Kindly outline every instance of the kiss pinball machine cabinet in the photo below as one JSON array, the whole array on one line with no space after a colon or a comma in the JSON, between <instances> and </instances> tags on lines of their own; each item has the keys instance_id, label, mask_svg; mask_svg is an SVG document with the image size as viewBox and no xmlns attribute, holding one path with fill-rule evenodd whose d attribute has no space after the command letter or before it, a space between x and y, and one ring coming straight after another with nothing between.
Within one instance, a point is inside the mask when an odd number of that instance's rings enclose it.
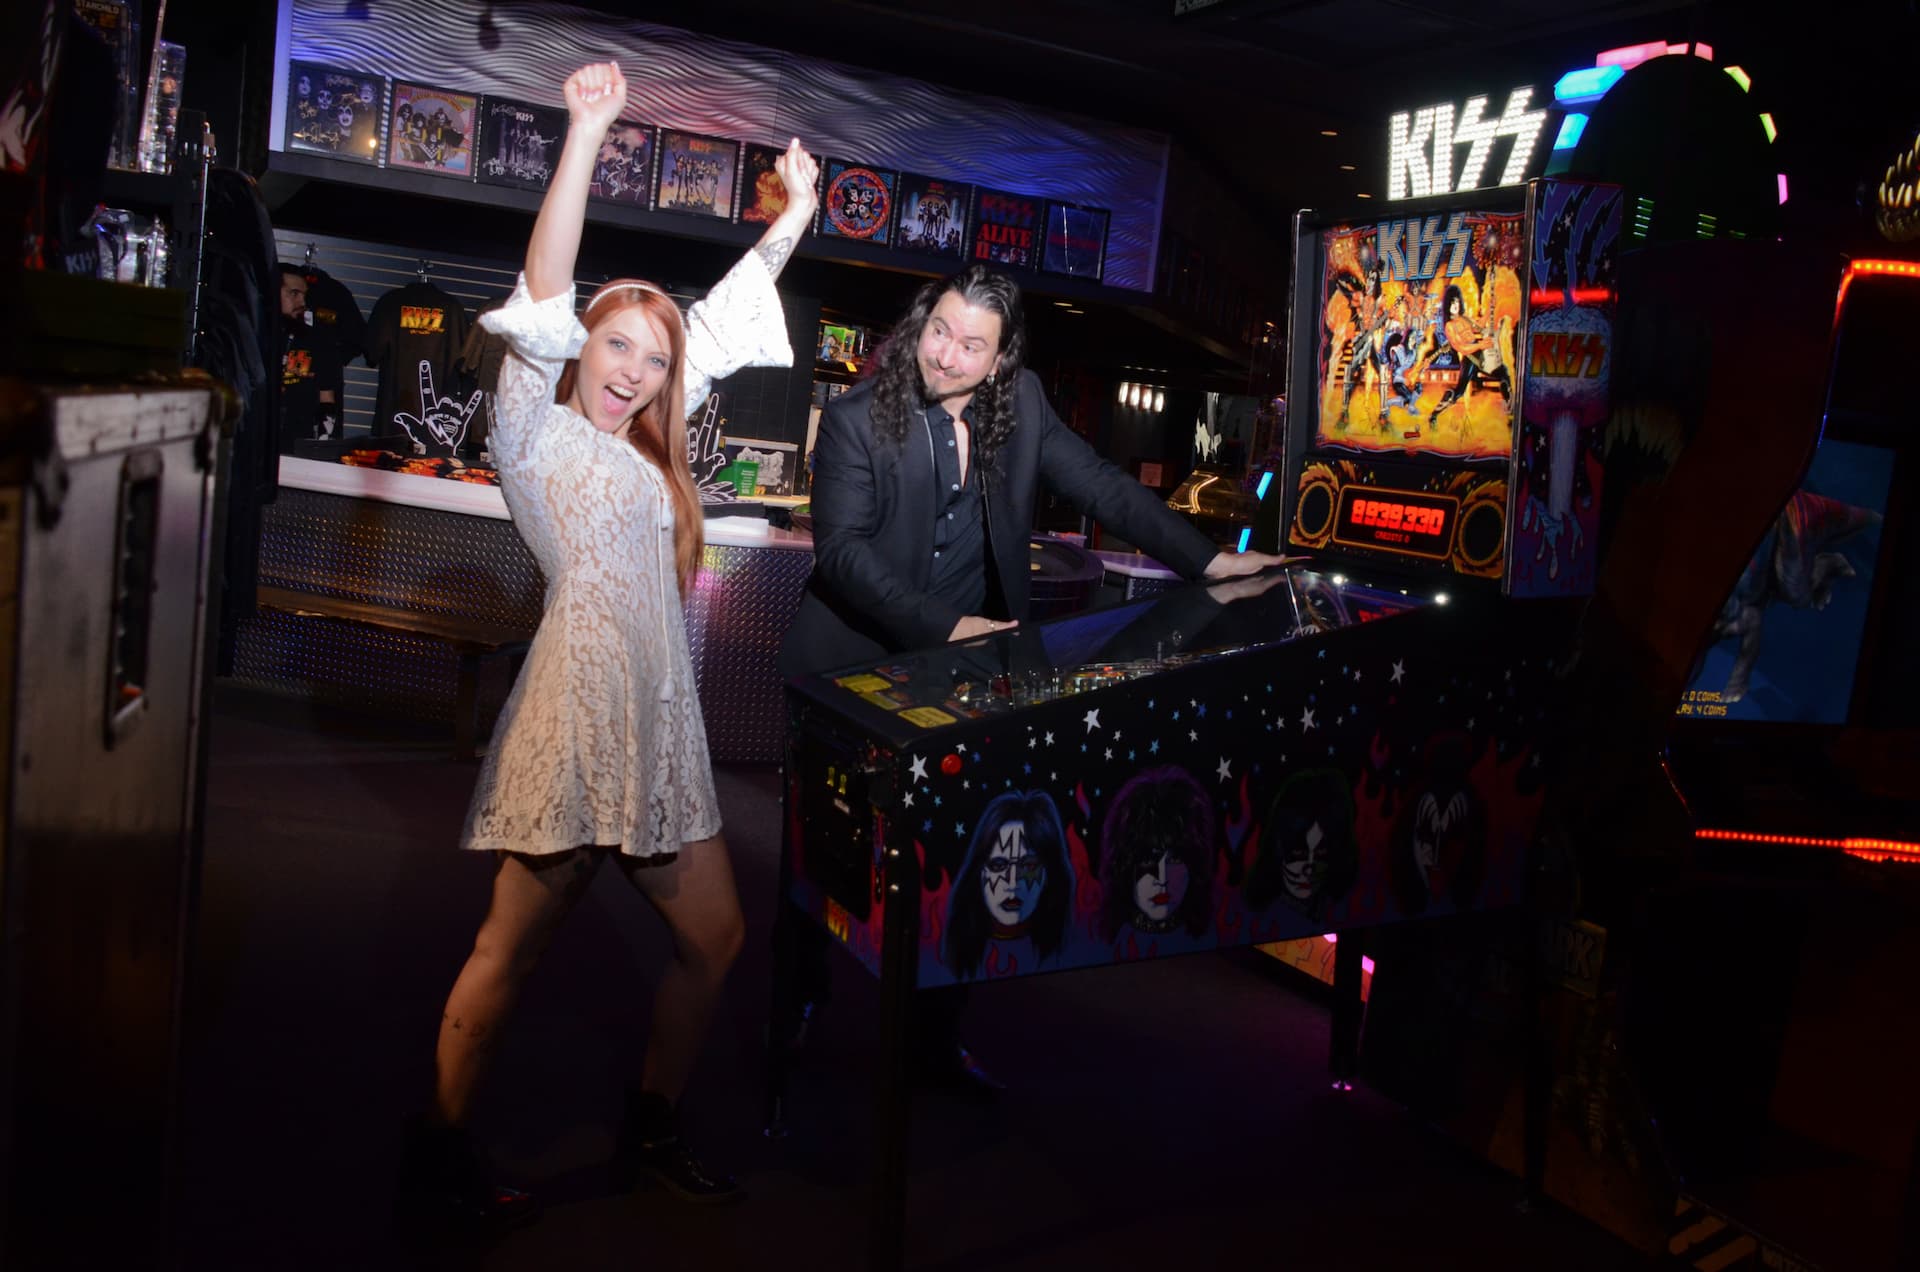
<instances>
[{"instance_id":1,"label":"kiss pinball machine cabinet","mask_svg":"<svg viewBox=\"0 0 1920 1272\"><path fill-rule=\"evenodd\" d=\"M1395 204L1387 217L1364 220L1297 214L1289 331L1287 467L1277 536L1280 550L1367 562L1386 571L1493 587L1512 597L1574 596L1592 592L1598 545L1601 431L1604 427L1615 294L1614 253L1622 228L1623 196L1618 186L1570 180L1536 180L1529 185Z\"/></svg>"},{"instance_id":2,"label":"kiss pinball machine cabinet","mask_svg":"<svg viewBox=\"0 0 1920 1272\"><path fill-rule=\"evenodd\" d=\"M1289 567L1024 626L1020 630L791 681L782 895L882 982L872 1268L898 1267L904 1240L907 1018L916 990L1087 968L1511 905L1518 902L1540 794L1540 728L1563 612L1549 605L1505 618L1508 641L1487 642L1489 594L1442 605L1363 579ZM787 1058L773 1049L770 1113L781 1116Z\"/></svg>"}]
</instances>

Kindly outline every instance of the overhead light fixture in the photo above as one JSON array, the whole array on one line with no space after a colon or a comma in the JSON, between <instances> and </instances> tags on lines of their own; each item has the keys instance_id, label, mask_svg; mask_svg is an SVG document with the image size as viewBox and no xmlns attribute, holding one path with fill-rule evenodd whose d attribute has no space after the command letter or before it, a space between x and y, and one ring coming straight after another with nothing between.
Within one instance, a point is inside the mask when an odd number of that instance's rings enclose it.
<instances>
[{"instance_id":1,"label":"overhead light fixture","mask_svg":"<svg viewBox=\"0 0 1920 1272\"><path fill-rule=\"evenodd\" d=\"M1337 130L1329 129L1322 129L1319 134L1325 137L1337 137L1339 134Z\"/></svg>"},{"instance_id":2,"label":"overhead light fixture","mask_svg":"<svg viewBox=\"0 0 1920 1272\"><path fill-rule=\"evenodd\" d=\"M1164 391L1156 390L1154 396L1154 403L1153 408L1156 412L1160 412L1164 410L1165 402L1165 396Z\"/></svg>"},{"instance_id":3,"label":"overhead light fixture","mask_svg":"<svg viewBox=\"0 0 1920 1272\"><path fill-rule=\"evenodd\" d=\"M1058 307L1066 308L1071 307L1072 302L1062 300L1058 300L1053 303Z\"/></svg>"},{"instance_id":4,"label":"overhead light fixture","mask_svg":"<svg viewBox=\"0 0 1920 1272\"><path fill-rule=\"evenodd\" d=\"M1137 384L1130 386L1129 397L1129 405L1137 410L1141 404L1142 389L1140 385Z\"/></svg>"},{"instance_id":5,"label":"overhead light fixture","mask_svg":"<svg viewBox=\"0 0 1920 1272\"><path fill-rule=\"evenodd\" d=\"M1119 405L1127 405L1129 387L1129 383L1123 382L1119 385L1118 397Z\"/></svg>"},{"instance_id":6,"label":"overhead light fixture","mask_svg":"<svg viewBox=\"0 0 1920 1272\"><path fill-rule=\"evenodd\" d=\"M1339 165L1339 170L1350 172L1356 170L1356 166L1352 164L1343 164Z\"/></svg>"},{"instance_id":7,"label":"overhead light fixture","mask_svg":"<svg viewBox=\"0 0 1920 1272\"><path fill-rule=\"evenodd\" d=\"M1075 315L1084 315L1085 311L1078 308L1068 308L1066 312Z\"/></svg>"},{"instance_id":8,"label":"overhead light fixture","mask_svg":"<svg viewBox=\"0 0 1920 1272\"><path fill-rule=\"evenodd\" d=\"M1362 192L1355 196L1360 199L1370 199L1373 197L1370 193Z\"/></svg>"}]
</instances>

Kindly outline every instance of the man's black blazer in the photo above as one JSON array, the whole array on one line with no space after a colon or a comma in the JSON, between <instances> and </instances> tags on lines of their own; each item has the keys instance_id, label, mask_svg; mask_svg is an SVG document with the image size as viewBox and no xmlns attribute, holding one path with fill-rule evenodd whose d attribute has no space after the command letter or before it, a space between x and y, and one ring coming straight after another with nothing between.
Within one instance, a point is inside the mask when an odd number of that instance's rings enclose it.
<instances>
[{"instance_id":1,"label":"man's black blazer","mask_svg":"<svg viewBox=\"0 0 1920 1272\"><path fill-rule=\"evenodd\" d=\"M816 437L811 502L815 560L813 575L779 655L784 678L944 643L963 613L928 594L937 493L931 433L922 418L913 419L898 447L875 439L871 421L872 381L839 396L825 408ZM1033 371L1022 371L1016 392L1016 428L997 456L984 507L991 565L1008 618L1028 618L1030 594L1029 542L1038 492L1042 484L1184 577L1198 578L1219 549L1139 482L1104 459L1057 417Z\"/></svg>"}]
</instances>

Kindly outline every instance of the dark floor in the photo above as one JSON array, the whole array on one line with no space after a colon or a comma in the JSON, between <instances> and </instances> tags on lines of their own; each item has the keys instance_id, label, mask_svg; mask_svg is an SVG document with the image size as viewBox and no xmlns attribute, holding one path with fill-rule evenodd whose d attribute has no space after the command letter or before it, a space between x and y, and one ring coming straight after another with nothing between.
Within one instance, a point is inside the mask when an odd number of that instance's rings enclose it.
<instances>
[{"instance_id":1,"label":"dark floor","mask_svg":"<svg viewBox=\"0 0 1920 1272\"><path fill-rule=\"evenodd\" d=\"M1212 955L1004 983L975 994L966 1024L972 1045L1013 1088L988 1105L934 1090L919 1097L913 1147L908 1258L916 1270L1202 1268L1239 1264L1290 1268L1631 1269L1647 1261L1599 1228L1563 1212L1521 1213L1517 1184L1364 1088L1334 1096L1324 1076L1328 1011L1242 955ZM388 1207L403 1118L424 1096L440 1006L486 903L491 863L454 849L476 768L449 761L442 733L371 721L314 720L302 704L223 691L214 727L207 844L187 1050L188 1268L383 1268L407 1263L388 1238ZM639 1070L651 984L668 951L659 923L617 872L603 871L532 979L476 1113L476 1130L504 1174L548 1200L544 1219L483 1252L455 1254L452 1266L510 1269L857 1267L863 1242L876 986L846 959L836 967L838 996L796 1078L789 1139L769 1142L759 1132L761 1048L769 974L765 940L777 863L778 784L771 769L725 769L716 774L751 933L686 1107L692 1137L709 1158L738 1172L752 1196L743 1207L689 1208L656 1189L616 1194L604 1171L623 1078Z\"/></svg>"}]
</instances>

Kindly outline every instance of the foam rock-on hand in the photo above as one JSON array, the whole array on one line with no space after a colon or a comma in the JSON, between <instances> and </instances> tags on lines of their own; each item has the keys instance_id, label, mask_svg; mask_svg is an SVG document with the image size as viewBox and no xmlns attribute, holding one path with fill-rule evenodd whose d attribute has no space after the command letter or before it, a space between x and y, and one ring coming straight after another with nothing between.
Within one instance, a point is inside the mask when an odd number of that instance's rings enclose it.
<instances>
[{"instance_id":1,"label":"foam rock-on hand","mask_svg":"<svg viewBox=\"0 0 1920 1272\"><path fill-rule=\"evenodd\" d=\"M588 129L588 136L602 135L619 117L627 102L627 84L616 62L590 64L577 70L564 82L563 93L572 126Z\"/></svg>"}]
</instances>

